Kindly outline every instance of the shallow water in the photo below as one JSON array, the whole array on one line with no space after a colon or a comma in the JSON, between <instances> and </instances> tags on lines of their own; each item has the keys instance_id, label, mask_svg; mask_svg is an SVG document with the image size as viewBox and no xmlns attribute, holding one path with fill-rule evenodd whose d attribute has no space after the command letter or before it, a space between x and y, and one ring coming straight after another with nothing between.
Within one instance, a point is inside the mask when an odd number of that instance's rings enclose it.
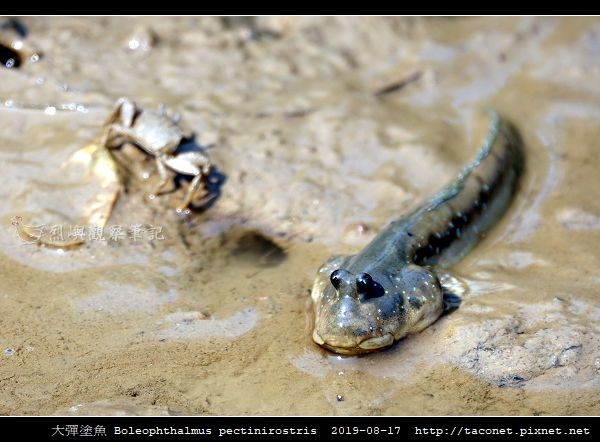
<instances>
[{"instance_id":1,"label":"shallow water","mask_svg":"<svg viewBox=\"0 0 600 442\"><path fill-rule=\"evenodd\" d=\"M0 102L14 101L0 108L0 161L3 165L1 220L0 414L274 414L291 415L600 414L600 254L600 216L597 139L600 134L600 20L596 18L263 18L249 21L208 18L29 18L24 19L31 42L43 52L40 62L0 71ZM329 254L359 251L384 224L446 184L475 152L486 128L477 116L491 106L513 121L524 136L528 168L513 206L485 240L451 271L467 286L460 309L386 351L362 357L340 358L312 344L309 290L317 268ZM94 142L114 101L124 94L148 108L163 103L182 114L182 126L193 130L225 177L220 196L209 209L180 217L173 209L183 198L182 190L149 200L147 195L157 181L153 163L136 152L122 152L127 180L107 225L124 227L125 238L89 241L75 250L58 250L23 244L10 222L17 215L32 224L74 223L85 210L95 190L60 169L79 148ZM134 226L160 227L163 239L131 238ZM43 112L46 104L81 103L86 111ZM396 92L376 93L408 78Z\"/></svg>"}]
</instances>

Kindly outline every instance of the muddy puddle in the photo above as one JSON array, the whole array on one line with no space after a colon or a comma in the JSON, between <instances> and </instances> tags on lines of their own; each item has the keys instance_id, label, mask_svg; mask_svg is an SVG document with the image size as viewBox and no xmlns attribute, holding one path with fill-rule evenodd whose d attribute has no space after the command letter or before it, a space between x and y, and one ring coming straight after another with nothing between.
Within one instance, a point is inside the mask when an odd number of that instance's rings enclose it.
<instances>
[{"instance_id":1,"label":"muddy puddle","mask_svg":"<svg viewBox=\"0 0 600 442\"><path fill-rule=\"evenodd\" d=\"M600 415L600 213L597 145L600 134L600 20L596 18L255 18L22 18L27 43L41 54L38 61L25 55L17 67L0 68L0 161L3 175L0 199L0 414L407 415ZM451 271L468 286L460 309L386 351L362 357L340 357L323 350L312 343L309 290L320 263L332 253L355 253L387 223L447 183L475 152L486 128L476 116L492 107L516 123L526 145L527 170L511 209L484 241ZM118 151L122 186L103 232L85 231L85 244L69 250L24 243L11 222L16 216L33 226L63 226L63 235L78 234L99 193L110 191L75 174L68 160L83 147L95 142L114 101L126 95L149 109L163 103L181 114L181 125L194 132L220 173L218 194L208 206L182 215L173 210L182 201L184 187L149 200L149 192L158 181L154 161L139 152Z\"/></svg>"}]
</instances>

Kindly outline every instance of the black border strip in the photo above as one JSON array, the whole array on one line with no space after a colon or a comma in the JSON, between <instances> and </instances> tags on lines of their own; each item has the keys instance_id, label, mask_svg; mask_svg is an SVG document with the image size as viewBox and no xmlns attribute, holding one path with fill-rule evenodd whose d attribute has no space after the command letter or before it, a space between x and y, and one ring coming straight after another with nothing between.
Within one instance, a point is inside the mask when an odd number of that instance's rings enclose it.
<instances>
[{"instance_id":1,"label":"black border strip","mask_svg":"<svg viewBox=\"0 0 600 442\"><path fill-rule=\"evenodd\" d=\"M188 440L218 441L235 440L261 441L265 440L344 441L360 440L373 441L477 439L510 440L568 440L579 441L597 439L600 427L598 417L531 417L462 417L423 416L419 417L192 417L122 417L76 416L32 417L11 416L0 418L0 432L3 440L11 441L26 437L35 440L84 440L91 438L103 440L148 440L152 441L175 440L181 441Z\"/></svg>"}]
</instances>

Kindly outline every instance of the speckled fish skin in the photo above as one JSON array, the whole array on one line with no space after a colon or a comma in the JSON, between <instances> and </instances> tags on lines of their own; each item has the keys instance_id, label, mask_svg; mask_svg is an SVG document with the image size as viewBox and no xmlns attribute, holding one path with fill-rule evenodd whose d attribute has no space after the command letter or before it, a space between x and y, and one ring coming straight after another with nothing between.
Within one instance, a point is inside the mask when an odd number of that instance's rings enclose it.
<instances>
[{"instance_id":1,"label":"speckled fish skin","mask_svg":"<svg viewBox=\"0 0 600 442\"><path fill-rule=\"evenodd\" d=\"M408 334L419 332L435 321L444 311L444 294L435 270L448 267L463 258L501 217L510 205L523 169L524 159L521 139L514 127L495 112L489 111L490 128L482 147L474 159L461 170L454 181L434 195L414 211L389 224L356 256L333 256L320 267L311 295L315 306L315 320L313 339L316 343L336 353L351 355L374 351L387 347Z\"/></svg>"}]
</instances>

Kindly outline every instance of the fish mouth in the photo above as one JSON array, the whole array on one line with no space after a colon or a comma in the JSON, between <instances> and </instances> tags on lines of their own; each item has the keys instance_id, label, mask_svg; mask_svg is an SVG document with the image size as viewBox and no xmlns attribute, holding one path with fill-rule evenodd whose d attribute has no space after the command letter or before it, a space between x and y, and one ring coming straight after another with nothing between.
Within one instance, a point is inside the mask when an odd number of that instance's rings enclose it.
<instances>
[{"instance_id":1,"label":"fish mouth","mask_svg":"<svg viewBox=\"0 0 600 442\"><path fill-rule=\"evenodd\" d=\"M346 355L352 355L371 352L379 350L389 346L393 344L394 338L392 334L386 333L385 335L366 339L359 343L358 346L344 347L333 345L326 342L315 330L312 337L315 343L335 353Z\"/></svg>"},{"instance_id":2,"label":"fish mouth","mask_svg":"<svg viewBox=\"0 0 600 442\"><path fill-rule=\"evenodd\" d=\"M370 338L361 342L359 345L360 348L367 351L371 351L390 346L394 342L394 338L392 334L386 333L385 335L378 337Z\"/></svg>"}]
</instances>

